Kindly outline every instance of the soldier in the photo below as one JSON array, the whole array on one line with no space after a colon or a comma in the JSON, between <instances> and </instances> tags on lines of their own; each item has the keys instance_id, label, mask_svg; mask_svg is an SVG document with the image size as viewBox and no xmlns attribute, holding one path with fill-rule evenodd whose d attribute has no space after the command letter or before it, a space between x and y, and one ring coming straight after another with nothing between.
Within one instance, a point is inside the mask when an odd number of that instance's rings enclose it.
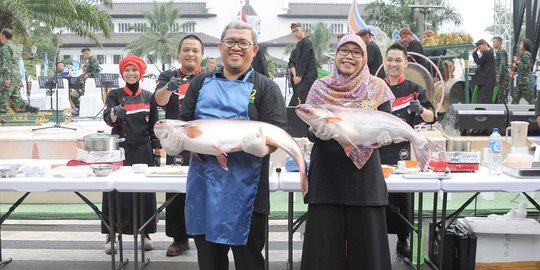
<instances>
[{"instance_id":1,"label":"soldier","mask_svg":"<svg viewBox=\"0 0 540 270\"><path fill-rule=\"evenodd\" d=\"M527 39L523 39L519 45L519 61L517 67L518 80L517 87L517 91L513 93L512 98L513 98L512 103L515 104L519 104L521 98L524 98L528 104L533 104L535 99L532 87L531 88L532 78L533 60L532 56L533 44L531 40Z\"/></svg>"},{"instance_id":2,"label":"soldier","mask_svg":"<svg viewBox=\"0 0 540 270\"><path fill-rule=\"evenodd\" d=\"M84 59L87 59L86 68L87 66L87 75L83 77L85 78L83 79L91 78L95 78L101 71L97 58L93 55L89 48L83 48L81 51L82 54Z\"/></svg>"},{"instance_id":3,"label":"soldier","mask_svg":"<svg viewBox=\"0 0 540 270\"><path fill-rule=\"evenodd\" d=\"M15 47L15 45L12 40L13 32L10 28L2 28L0 36L0 41L3 45L0 51L0 113L6 113L8 110L8 101L10 98L13 105L22 108L27 112L37 113L40 109L29 105L25 100L21 98L19 89L21 84L21 80L19 72L19 56L18 51Z\"/></svg>"},{"instance_id":4,"label":"soldier","mask_svg":"<svg viewBox=\"0 0 540 270\"><path fill-rule=\"evenodd\" d=\"M496 81L498 89L497 99L497 103L508 104L509 83L509 79L508 54L502 46L502 38L497 36L492 39L493 44L496 54L495 60L496 64Z\"/></svg>"}]
</instances>

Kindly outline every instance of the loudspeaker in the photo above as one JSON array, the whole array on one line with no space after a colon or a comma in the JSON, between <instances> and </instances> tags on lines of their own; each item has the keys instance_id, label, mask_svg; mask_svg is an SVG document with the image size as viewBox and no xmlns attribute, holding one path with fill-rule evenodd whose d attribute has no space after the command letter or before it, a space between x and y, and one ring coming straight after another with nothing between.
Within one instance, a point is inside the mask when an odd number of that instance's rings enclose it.
<instances>
[{"instance_id":1,"label":"loudspeaker","mask_svg":"<svg viewBox=\"0 0 540 270\"><path fill-rule=\"evenodd\" d=\"M300 119L297 115L295 111L296 106L290 106L286 108L287 112L287 120L288 126L286 131L293 137L306 137L307 135L308 125Z\"/></svg>"},{"instance_id":2,"label":"loudspeaker","mask_svg":"<svg viewBox=\"0 0 540 270\"><path fill-rule=\"evenodd\" d=\"M537 136L540 135L540 128L536 122L535 111L535 105L507 105L509 117L508 126L510 126L510 122L515 121L523 121L529 123L528 130L528 136L533 135Z\"/></svg>"},{"instance_id":3,"label":"loudspeaker","mask_svg":"<svg viewBox=\"0 0 540 270\"><path fill-rule=\"evenodd\" d=\"M503 134L505 129L507 126L508 113L504 104L452 104L449 108L444 116L444 118L441 122L446 129L453 127L461 133L461 135L487 135L491 134L493 128L499 128L499 133Z\"/></svg>"}]
</instances>

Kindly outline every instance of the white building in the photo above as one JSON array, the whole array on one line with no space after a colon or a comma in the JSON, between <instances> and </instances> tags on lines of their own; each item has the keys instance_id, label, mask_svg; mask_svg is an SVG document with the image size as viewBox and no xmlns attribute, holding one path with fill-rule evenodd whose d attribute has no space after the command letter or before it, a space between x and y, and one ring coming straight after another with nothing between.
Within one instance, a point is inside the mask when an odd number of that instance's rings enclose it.
<instances>
[{"instance_id":1,"label":"white building","mask_svg":"<svg viewBox=\"0 0 540 270\"><path fill-rule=\"evenodd\" d=\"M352 0L348 3L331 1L268 0L246 0L242 1L222 0L207 0L195 1L175 0L173 6L180 9L181 17L176 21L180 24L187 22L194 22L183 28L184 32L195 34L201 38L205 47L205 57L219 57L218 45L223 27L231 21L239 18L241 9L259 33L259 42L267 46L267 53L272 57L286 61L290 58L286 50L287 45L296 43L290 32L289 26L293 22L301 22L308 31L314 23L321 21L329 25L334 33L349 33L347 18ZM118 0L113 2L113 7L109 12L113 19L114 29L111 39L107 40L102 35L100 41L104 47L99 47L91 40L67 33L61 34L62 43L60 49L60 57L77 59L84 63L80 51L83 47L89 47L102 66L104 72L117 73L119 60L129 52L124 48L136 39L140 34L130 30L129 26L146 23L144 13L152 10L153 1L145 0ZM155 65L149 65L149 73L157 73ZM363 11L363 5L359 6ZM178 66L177 61L173 65Z\"/></svg>"}]
</instances>

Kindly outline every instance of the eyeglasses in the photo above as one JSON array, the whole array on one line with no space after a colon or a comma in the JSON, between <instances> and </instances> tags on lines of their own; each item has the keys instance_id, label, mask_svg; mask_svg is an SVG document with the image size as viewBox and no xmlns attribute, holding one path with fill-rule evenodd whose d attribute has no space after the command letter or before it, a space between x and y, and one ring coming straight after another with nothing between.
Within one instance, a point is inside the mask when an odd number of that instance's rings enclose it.
<instances>
[{"instance_id":1,"label":"eyeglasses","mask_svg":"<svg viewBox=\"0 0 540 270\"><path fill-rule=\"evenodd\" d=\"M252 44L248 41L246 40L242 40L238 41L231 39L224 39L226 40L222 40L221 42L224 46L228 48L232 48L236 45L238 44L238 47L243 50L247 50Z\"/></svg>"},{"instance_id":2,"label":"eyeglasses","mask_svg":"<svg viewBox=\"0 0 540 270\"><path fill-rule=\"evenodd\" d=\"M350 53L351 53L353 58L359 58L363 57L363 52L359 50L350 50L346 48L339 48L337 52L338 54L342 56L346 56Z\"/></svg>"}]
</instances>

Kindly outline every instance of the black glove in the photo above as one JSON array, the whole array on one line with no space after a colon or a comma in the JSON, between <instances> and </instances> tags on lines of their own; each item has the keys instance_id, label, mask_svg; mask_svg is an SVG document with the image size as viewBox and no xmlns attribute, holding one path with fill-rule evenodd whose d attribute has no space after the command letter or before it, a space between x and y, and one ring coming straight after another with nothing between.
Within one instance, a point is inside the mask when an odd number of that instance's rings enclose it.
<instances>
[{"instance_id":1,"label":"black glove","mask_svg":"<svg viewBox=\"0 0 540 270\"><path fill-rule=\"evenodd\" d=\"M411 100L409 108L410 112L414 112L416 115L420 115L423 111L424 109L420 102L417 100Z\"/></svg>"},{"instance_id":2,"label":"black glove","mask_svg":"<svg viewBox=\"0 0 540 270\"><path fill-rule=\"evenodd\" d=\"M176 92L179 88L181 84L181 80L179 78L175 77L174 77L170 79L170 80L167 84L167 90L172 92Z\"/></svg>"},{"instance_id":3,"label":"black glove","mask_svg":"<svg viewBox=\"0 0 540 270\"><path fill-rule=\"evenodd\" d=\"M117 117L120 118L126 118L127 111L120 105L118 105L114 107L113 106L112 110Z\"/></svg>"}]
</instances>

